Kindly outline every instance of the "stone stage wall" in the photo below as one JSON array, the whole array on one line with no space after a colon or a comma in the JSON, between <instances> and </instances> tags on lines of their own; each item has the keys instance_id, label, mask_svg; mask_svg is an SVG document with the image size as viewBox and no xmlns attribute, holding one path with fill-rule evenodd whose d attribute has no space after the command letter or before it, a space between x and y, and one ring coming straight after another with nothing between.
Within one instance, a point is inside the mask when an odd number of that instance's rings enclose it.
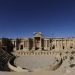
<instances>
[{"instance_id":1,"label":"stone stage wall","mask_svg":"<svg viewBox=\"0 0 75 75\"><path fill-rule=\"evenodd\" d=\"M50 51L37 51L33 52L27 51L28 52L24 51L15 51L17 52L12 52L13 55L18 56L23 56L36 55L52 55L50 54L56 55L60 55L61 53L62 52L58 52L52 51L54 52Z\"/></svg>"}]
</instances>

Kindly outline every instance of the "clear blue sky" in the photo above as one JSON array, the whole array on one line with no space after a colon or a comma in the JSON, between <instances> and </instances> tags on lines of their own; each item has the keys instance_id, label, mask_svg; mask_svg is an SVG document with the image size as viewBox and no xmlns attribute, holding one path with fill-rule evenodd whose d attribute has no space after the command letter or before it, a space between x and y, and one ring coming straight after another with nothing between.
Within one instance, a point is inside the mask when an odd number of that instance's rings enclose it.
<instances>
[{"instance_id":1,"label":"clear blue sky","mask_svg":"<svg viewBox=\"0 0 75 75\"><path fill-rule=\"evenodd\" d=\"M34 31L35 32L42 32L44 36L52 36L52 32L54 35L54 37L61 37L59 36L66 37L71 37L75 36L75 0L0 0L0 37L9 37L13 38L18 37L31 37Z\"/></svg>"}]
</instances>

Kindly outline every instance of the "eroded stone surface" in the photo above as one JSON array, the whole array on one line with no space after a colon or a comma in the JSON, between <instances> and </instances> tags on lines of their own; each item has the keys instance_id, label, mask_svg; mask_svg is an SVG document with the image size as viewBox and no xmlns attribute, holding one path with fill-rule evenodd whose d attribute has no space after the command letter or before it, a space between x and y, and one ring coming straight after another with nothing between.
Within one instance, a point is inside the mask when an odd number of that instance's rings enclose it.
<instances>
[{"instance_id":1,"label":"eroded stone surface","mask_svg":"<svg viewBox=\"0 0 75 75\"><path fill-rule=\"evenodd\" d=\"M14 64L17 66L31 70L40 69L41 68L45 68L52 65L56 62L55 56L51 55L49 56L22 56L15 59Z\"/></svg>"}]
</instances>

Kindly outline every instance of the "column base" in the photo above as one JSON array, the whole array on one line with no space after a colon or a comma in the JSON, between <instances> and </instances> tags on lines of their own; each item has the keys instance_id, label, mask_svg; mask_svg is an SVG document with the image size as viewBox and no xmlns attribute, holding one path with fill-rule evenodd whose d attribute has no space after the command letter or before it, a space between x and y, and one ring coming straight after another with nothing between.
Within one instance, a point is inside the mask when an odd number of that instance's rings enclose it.
<instances>
[{"instance_id":1,"label":"column base","mask_svg":"<svg viewBox=\"0 0 75 75\"><path fill-rule=\"evenodd\" d=\"M50 50L50 47L47 49Z\"/></svg>"},{"instance_id":2,"label":"column base","mask_svg":"<svg viewBox=\"0 0 75 75\"><path fill-rule=\"evenodd\" d=\"M39 50L42 50L42 47L40 47Z\"/></svg>"},{"instance_id":3,"label":"column base","mask_svg":"<svg viewBox=\"0 0 75 75\"><path fill-rule=\"evenodd\" d=\"M26 49L29 51L29 48Z\"/></svg>"},{"instance_id":4,"label":"column base","mask_svg":"<svg viewBox=\"0 0 75 75\"><path fill-rule=\"evenodd\" d=\"M35 48L34 46L32 50L35 50Z\"/></svg>"},{"instance_id":5,"label":"column base","mask_svg":"<svg viewBox=\"0 0 75 75\"><path fill-rule=\"evenodd\" d=\"M48 50L48 48L46 47L44 47L44 50Z\"/></svg>"},{"instance_id":6,"label":"column base","mask_svg":"<svg viewBox=\"0 0 75 75\"><path fill-rule=\"evenodd\" d=\"M16 51L16 48L14 48L13 51Z\"/></svg>"},{"instance_id":7,"label":"column base","mask_svg":"<svg viewBox=\"0 0 75 75\"><path fill-rule=\"evenodd\" d=\"M29 51L29 48L25 48L22 50L26 51Z\"/></svg>"}]
</instances>

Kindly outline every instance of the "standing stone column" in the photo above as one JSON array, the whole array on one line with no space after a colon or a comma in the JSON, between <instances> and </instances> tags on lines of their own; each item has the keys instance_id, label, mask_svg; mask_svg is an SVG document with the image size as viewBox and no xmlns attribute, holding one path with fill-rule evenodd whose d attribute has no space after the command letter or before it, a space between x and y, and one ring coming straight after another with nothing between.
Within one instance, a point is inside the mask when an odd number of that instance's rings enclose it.
<instances>
[{"instance_id":1,"label":"standing stone column","mask_svg":"<svg viewBox=\"0 0 75 75\"><path fill-rule=\"evenodd\" d=\"M26 50L26 41L24 41L24 50Z\"/></svg>"},{"instance_id":2,"label":"standing stone column","mask_svg":"<svg viewBox=\"0 0 75 75\"><path fill-rule=\"evenodd\" d=\"M69 45L69 49L71 44L71 40L70 38Z\"/></svg>"},{"instance_id":3,"label":"standing stone column","mask_svg":"<svg viewBox=\"0 0 75 75\"><path fill-rule=\"evenodd\" d=\"M61 40L59 40L59 51L61 48Z\"/></svg>"},{"instance_id":4,"label":"standing stone column","mask_svg":"<svg viewBox=\"0 0 75 75\"><path fill-rule=\"evenodd\" d=\"M57 44L55 39L55 41L55 48L56 50L56 46Z\"/></svg>"},{"instance_id":5,"label":"standing stone column","mask_svg":"<svg viewBox=\"0 0 75 75\"><path fill-rule=\"evenodd\" d=\"M35 36L33 39L33 50L35 50Z\"/></svg>"},{"instance_id":6,"label":"standing stone column","mask_svg":"<svg viewBox=\"0 0 75 75\"><path fill-rule=\"evenodd\" d=\"M27 41L25 41L25 47L27 50Z\"/></svg>"},{"instance_id":7,"label":"standing stone column","mask_svg":"<svg viewBox=\"0 0 75 75\"><path fill-rule=\"evenodd\" d=\"M60 49L60 40L58 40L59 44L59 51Z\"/></svg>"},{"instance_id":8,"label":"standing stone column","mask_svg":"<svg viewBox=\"0 0 75 75\"><path fill-rule=\"evenodd\" d=\"M65 39L65 49L67 49L67 44Z\"/></svg>"},{"instance_id":9,"label":"standing stone column","mask_svg":"<svg viewBox=\"0 0 75 75\"><path fill-rule=\"evenodd\" d=\"M50 50L50 40L49 38L48 42L49 46L48 44L49 47L48 50Z\"/></svg>"},{"instance_id":10,"label":"standing stone column","mask_svg":"<svg viewBox=\"0 0 75 75\"><path fill-rule=\"evenodd\" d=\"M40 36L40 48L39 50L42 50L42 42L41 41L42 41Z\"/></svg>"},{"instance_id":11,"label":"standing stone column","mask_svg":"<svg viewBox=\"0 0 75 75\"><path fill-rule=\"evenodd\" d=\"M14 42L14 51L16 51L16 39Z\"/></svg>"},{"instance_id":12,"label":"standing stone column","mask_svg":"<svg viewBox=\"0 0 75 75\"><path fill-rule=\"evenodd\" d=\"M27 50L29 50L29 40L28 38L27 45Z\"/></svg>"},{"instance_id":13,"label":"standing stone column","mask_svg":"<svg viewBox=\"0 0 75 75\"><path fill-rule=\"evenodd\" d=\"M47 40L45 38L45 45L44 49L47 50Z\"/></svg>"},{"instance_id":14,"label":"standing stone column","mask_svg":"<svg viewBox=\"0 0 75 75\"><path fill-rule=\"evenodd\" d=\"M24 50L27 50L27 46L26 48L27 44L25 39L24 44Z\"/></svg>"},{"instance_id":15,"label":"standing stone column","mask_svg":"<svg viewBox=\"0 0 75 75\"><path fill-rule=\"evenodd\" d=\"M46 50L47 48L47 39L46 41Z\"/></svg>"},{"instance_id":16,"label":"standing stone column","mask_svg":"<svg viewBox=\"0 0 75 75\"><path fill-rule=\"evenodd\" d=\"M70 49L70 40L69 38L68 45L68 49Z\"/></svg>"},{"instance_id":17,"label":"standing stone column","mask_svg":"<svg viewBox=\"0 0 75 75\"><path fill-rule=\"evenodd\" d=\"M24 41L23 39L23 51L25 47Z\"/></svg>"},{"instance_id":18,"label":"standing stone column","mask_svg":"<svg viewBox=\"0 0 75 75\"><path fill-rule=\"evenodd\" d=\"M20 44L19 46L19 51L20 49Z\"/></svg>"},{"instance_id":19,"label":"standing stone column","mask_svg":"<svg viewBox=\"0 0 75 75\"><path fill-rule=\"evenodd\" d=\"M14 42L14 49L15 47L15 40Z\"/></svg>"},{"instance_id":20,"label":"standing stone column","mask_svg":"<svg viewBox=\"0 0 75 75\"><path fill-rule=\"evenodd\" d=\"M69 44L68 45L68 49L70 49L70 38L68 42Z\"/></svg>"},{"instance_id":21,"label":"standing stone column","mask_svg":"<svg viewBox=\"0 0 75 75\"><path fill-rule=\"evenodd\" d=\"M69 49L69 40L67 40L67 49Z\"/></svg>"},{"instance_id":22,"label":"standing stone column","mask_svg":"<svg viewBox=\"0 0 75 75\"><path fill-rule=\"evenodd\" d=\"M15 40L15 49L17 46L17 42Z\"/></svg>"},{"instance_id":23,"label":"standing stone column","mask_svg":"<svg viewBox=\"0 0 75 75\"><path fill-rule=\"evenodd\" d=\"M58 46L58 42L56 38L55 43L55 48L56 50Z\"/></svg>"},{"instance_id":24,"label":"standing stone column","mask_svg":"<svg viewBox=\"0 0 75 75\"><path fill-rule=\"evenodd\" d=\"M56 49L57 47L57 39L56 41Z\"/></svg>"},{"instance_id":25,"label":"standing stone column","mask_svg":"<svg viewBox=\"0 0 75 75\"><path fill-rule=\"evenodd\" d=\"M26 51L27 49L27 39L26 41Z\"/></svg>"},{"instance_id":26,"label":"standing stone column","mask_svg":"<svg viewBox=\"0 0 75 75\"><path fill-rule=\"evenodd\" d=\"M68 49L68 41L66 39L66 49Z\"/></svg>"},{"instance_id":27,"label":"standing stone column","mask_svg":"<svg viewBox=\"0 0 75 75\"><path fill-rule=\"evenodd\" d=\"M46 41L44 39L44 49L46 45Z\"/></svg>"},{"instance_id":28,"label":"standing stone column","mask_svg":"<svg viewBox=\"0 0 75 75\"><path fill-rule=\"evenodd\" d=\"M61 41L61 49L63 49L63 38Z\"/></svg>"},{"instance_id":29,"label":"standing stone column","mask_svg":"<svg viewBox=\"0 0 75 75\"><path fill-rule=\"evenodd\" d=\"M25 50L27 50L27 39L25 42Z\"/></svg>"},{"instance_id":30,"label":"standing stone column","mask_svg":"<svg viewBox=\"0 0 75 75\"><path fill-rule=\"evenodd\" d=\"M46 40L44 40L44 49L46 49Z\"/></svg>"},{"instance_id":31,"label":"standing stone column","mask_svg":"<svg viewBox=\"0 0 75 75\"><path fill-rule=\"evenodd\" d=\"M24 50L25 48L25 40L24 42Z\"/></svg>"}]
</instances>

